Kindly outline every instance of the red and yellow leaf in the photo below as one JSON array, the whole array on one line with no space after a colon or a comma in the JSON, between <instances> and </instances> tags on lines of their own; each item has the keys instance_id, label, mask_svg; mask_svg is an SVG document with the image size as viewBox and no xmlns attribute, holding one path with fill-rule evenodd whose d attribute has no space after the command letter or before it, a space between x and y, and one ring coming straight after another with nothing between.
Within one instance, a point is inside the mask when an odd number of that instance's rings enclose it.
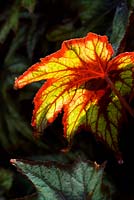
<instances>
[{"instance_id":1,"label":"red and yellow leaf","mask_svg":"<svg viewBox=\"0 0 134 200\"><path fill-rule=\"evenodd\" d=\"M32 124L40 133L46 128L47 124L53 122L59 113L63 110L64 112L63 121L64 129L64 133L69 142L80 127L84 126L94 133L97 137L107 144L114 151L119 151L118 146L118 133L119 127L122 117L122 111L124 108L133 116L131 109L125 100L123 96L129 95L133 92L134 82L134 72L133 68L134 62L134 54L133 52L121 54L112 59L113 51L111 44L109 44L106 36L100 36L90 32L85 38L74 39L63 42L62 46L60 50L44 58L38 63L29 68L29 69L15 81L15 88L21 88L30 83L42 80L47 80L37 93L34 99L35 108L33 114Z\"/></svg>"}]
</instances>

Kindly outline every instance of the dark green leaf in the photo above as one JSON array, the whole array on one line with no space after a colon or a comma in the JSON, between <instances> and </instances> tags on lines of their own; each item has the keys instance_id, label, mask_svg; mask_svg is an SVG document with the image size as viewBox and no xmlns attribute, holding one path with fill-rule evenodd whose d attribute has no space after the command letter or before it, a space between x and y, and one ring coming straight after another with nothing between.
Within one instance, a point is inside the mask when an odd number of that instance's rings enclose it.
<instances>
[{"instance_id":1,"label":"dark green leaf","mask_svg":"<svg viewBox=\"0 0 134 200\"><path fill-rule=\"evenodd\" d=\"M33 12L36 4L36 0L22 0L22 6L23 6L29 10L31 12Z\"/></svg>"},{"instance_id":2,"label":"dark green leaf","mask_svg":"<svg viewBox=\"0 0 134 200\"><path fill-rule=\"evenodd\" d=\"M115 51L116 54L120 45L120 43L124 37L126 30L127 25L128 23L129 11L126 3L125 2L125 1L122 2L118 5L120 6L117 6L115 14L113 21L112 30L111 38L111 42Z\"/></svg>"},{"instance_id":3,"label":"dark green leaf","mask_svg":"<svg viewBox=\"0 0 134 200\"><path fill-rule=\"evenodd\" d=\"M13 85L14 80L17 75L21 72L23 72L26 68L28 64L26 59L19 57L15 56L17 57L14 59L8 59L7 62L9 66L5 68L1 74L1 80L2 84L1 93L2 96L0 100L2 107L1 106L0 121L1 121L0 126L0 131L1 129L0 136L1 146L5 149L7 150L17 148L21 146L21 150L25 150L29 148L28 145L33 143L37 145L39 144L40 147L43 146L43 142L41 145L41 142L37 141L33 138L32 131L31 126L30 128L30 123L26 121L25 117L20 114L23 112L20 112L21 108L21 102L31 99L37 87L37 83L36 85L30 87L29 90L27 90L23 91L21 95L16 97L17 94L14 94Z\"/></svg>"},{"instance_id":4,"label":"dark green leaf","mask_svg":"<svg viewBox=\"0 0 134 200\"><path fill-rule=\"evenodd\" d=\"M67 18L64 23L59 23L55 25L47 32L46 36L48 40L53 42L57 41L61 41L72 38L81 37L86 34L90 31L95 32L101 32L101 29L106 32L106 30L108 30L111 25L113 19L110 17L109 23L106 19L109 13L114 9L116 5L116 1L111 2L106 0L102 1L98 0L93 1L89 0L79 0L77 1L78 2L74 1L69 2L67 6L71 8L72 11L77 13L75 17L71 18Z\"/></svg>"},{"instance_id":5,"label":"dark green leaf","mask_svg":"<svg viewBox=\"0 0 134 200\"><path fill-rule=\"evenodd\" d=\"M13 176L12 172L3 168L0 168L0 194L3 190L3 193L7 191L11 188L13 180Z\"/></svg>"},{"instance_id":6,"label":"dark green leaf","mask_svg":"<svg viewBox=\"0 0 134 200\"><path fill-rule=\"evenodd\" d=\"M84 24L88 21L92 19L94 18L92 17L98 16L98 15L103 8L104 10L105 2L106 1L95 0L97 1L85 0L81 0L80 2L79 0L79 4L78 8L80 12L79 11L79 16L81 20L82 24ZM95 20L98 18L94 19Z\"/></svg>"},{"instance_id":7,"label":"dark green leaf","mask_svg":"<svg viewBox=\"0 0 134 200\"><path fill-rule=\"evenodd\" d=\"M12 66L15 59L16 61L16 54L17 54L16 52L24 42L26 29L25 27L21 27L23 28L19 29L12 41L11 44L9 51L8 51L6 56L5 59L5 64L10 65L12 64ZM20 64L24 64L22 62L22 60ZM19 71L19 66L18 69Z\"/></svg>"},{"instance_id":8,"label":"dark green leaf","mask_svg":"<svg viewBox=\"0 0 134 200\"><path fill-rule=\"evenodd\" d=\"M112 199L113 190L113 186L110 184L104 185L103 179L104 173L104 164L100 166L95 163L82 161L78 161L71 165L60 164L52 161L46 162L36 162L11 159L11 163L15 165L19 171L25 175L30 179L37 189L38 195L39 195L38 200L75 200L82 200L86 199L97 200L108 200ZM108 188L105 191L104 188Z\"/></svg>"},{"instance_id":9,"label":"dark green leaf","mask_svg":"<svg viewBox=\"0 0 134 200\"><path fill-rule=\"evenodd\" d=\"M56 25L58 26L54 27L53 31L52 29L50 33L49 31L46 36L49 41L57 41L61 40L60 41L68 38L70 34L72 34L74 30L73 23L72 21L65 24L61 25Z\"/></svg>"},{"instance_id":10,"label":"dark green leaf","mask_svg":"<svg viewBox=\"0 0 134 200\"><path fill-rule=\"evenodd\" d=\"M131 9L133 9L134 7L134 0L128 0L128 3Z\"/></svg>"},{"instance_id":11,"label":"dark green leaf","mask_svg":"<svg viewBox=\"0 0 134 200\"><path fill-rule=\"evenodd\" d=\"M7 15L7 18L3 25L2 29L1 27L0 36L0 41L2 44L5 40L7 36L11 29L12 30L16 30L18 26L19 18L19 5L16 3L11 7L10 12L8 17Z\"/></svg>"}]
</instances>

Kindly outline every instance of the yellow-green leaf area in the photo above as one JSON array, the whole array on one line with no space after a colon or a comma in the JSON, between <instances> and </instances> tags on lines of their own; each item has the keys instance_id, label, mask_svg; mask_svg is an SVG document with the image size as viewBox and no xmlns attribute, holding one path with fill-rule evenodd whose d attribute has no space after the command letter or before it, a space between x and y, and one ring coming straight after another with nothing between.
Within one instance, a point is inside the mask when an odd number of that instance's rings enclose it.
<instances>
[{"instance_id":1,"label":"yellow-green leaf area","mask_svg":"<svg viewBox=\"0 0 134 200\"><path fill-rule=\"evenodd\" d=\"M77 92L73 91L71 92L71 96L73 96L73 98L69 105L68 107L67 105L67 118L68 120L64 123L67 124L66 131L67 129L67 135L66 135L68 140L70 140L75 133L78 129L78 128L81 124L85 123L86 111L86 107L87 107L86 103L84 107L83 103L85 100L84 99L84 90L80 89L76 91Z\"/></svg>"},{"instance_id":2,"label":"yellow-green leaf area","mask_svg":"<svg viewBox=\"0 0 134 200\"><path fill-rule=\"evenodd\" d=\"M98 114L98 110L99 108L96 104L92 104L88 110L87 114L88 122L88 127L89 125L91 129L95 134L96 130L96 126Z\"/></svg>"},{"instance_id":3,"label":"yellow-green leaf area","mask_svg":"<svg viewBox=\"0 0 134 200\"><path fill-rule=\"evenodd\" d=\"M115 82L115 88L119 91L122 96L123 96L130 93L132 89L133 81L132 75L133 75L132 73L132 69L127 69L122 72L120 74L121 81L119 80Z\"/></svg>"},{"instance_id":4,"label":"yellow-green leaf area","mask_svg":"<svg viewBox=\"0 0 134 200\"><path fill-rule=\"evenodd\" d=\"M35 116L33 119L33 125L35 122L40 130L40 131L47 126L47 121L52 122L55 118L57 116L57 112L60 112L63 106L63 102L64 104L67 100L66 95L67 97L68 92L66 91L64 91L66 87L66 85L65 84L61 85L61 82L58 82L54 83L50 86L48 81L48 86L44 85L42 87L37 94L34 100L34 102L38 101L40 102L35 108Z\"/></svg>"},{"instance_id":5,"label":"yellow-green leaf area","mask_svg":"<svg viewBox=\"0 0 134 200\"><path fill-rule=\"evenodd\" d=\"M114 124L116 124L116 127L121 116L121 106L120 102L117 97L113 97L112 101L108 104L107 111L109 121L113 123Z\"/></svg>"},{"instance_id":6,"label":"yellow-green leaf area","mask_svg":"<svg viewBox=\"0 0 134 200\"><path fill-rule=\"evenodd\" d=\"M97 128L97 134L102 138L105 140L105 134L107 126L107 124L106 120L103 115L104 114L100 114L98 119Z\"/></svg>"},{"instance_id":7,"label":"yellow-green leaf area","mask_svg":"<svg viewBox=\"0 0 134 200\"><path fill-rule=\"evenodd\" d=\"M59 59L55 58L51 59L50 61L51 62L46 65L49 66L52 71L57 69L61 70L64 69L68 69L72 67L75 68L79 67L79 65L81 65L80 59L76 55L76 54L72 52L74 51L69 52L68 50L65 55L63 56L65 57L57 58ZM71 59L68 54L68 52L71 56Z\"/></svg>"}]
</instances>

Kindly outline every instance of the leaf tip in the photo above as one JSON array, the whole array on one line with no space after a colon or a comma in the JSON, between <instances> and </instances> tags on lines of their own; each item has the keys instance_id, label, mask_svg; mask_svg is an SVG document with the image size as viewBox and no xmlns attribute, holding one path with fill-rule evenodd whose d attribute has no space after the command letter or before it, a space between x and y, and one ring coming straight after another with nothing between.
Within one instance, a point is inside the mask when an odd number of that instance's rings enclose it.
<instances>
[{"instance_id":1,"label":"leaf tip","mask_svg":"<svg viewBox=\"0 0 134 200\"><path fill-rule=\"evenodd\" d=\"M15 90L19 89L19 86L17 77L15 77L14 88Z\"/></svg>"},{"instance_id":2,"label":"leaf tip","mask_svg":"<svg viewBox=\"0 0 134 200\"><path fill-rule=\"evenodd\" d=\"M96 170L98 170L100 167L99 163L98 165L96 161L95 160L94 165Z\"/></svg>"},{"instance_id":3,"label":"leaf tip","mask_svg":"<svg viewBox=\"0 0 134 200\"><path fill-rule=\"evenodd\" d=\"M10 159L10 163L13 165L15 165L17 163L16 159Z\"/></svg>"},{"instance_id":4,"label":"leaf tip","mask_svg":"<svg viewBox=\"0 0 134 200\"><path fill-rule=\"evenodd\" d=\"M119 165L125 164L124 163L124 162L121 152L119 152L116 154L116 158Z\"/></svg>"}]
</instances>

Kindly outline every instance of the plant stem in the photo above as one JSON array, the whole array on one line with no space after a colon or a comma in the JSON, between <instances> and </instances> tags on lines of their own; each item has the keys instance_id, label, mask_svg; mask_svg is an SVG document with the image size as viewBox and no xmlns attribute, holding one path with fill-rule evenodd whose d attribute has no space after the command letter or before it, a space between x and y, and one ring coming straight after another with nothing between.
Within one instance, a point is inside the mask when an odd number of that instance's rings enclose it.
<instances>
[{"instance_id":1,"label":"plant stem","mask_svg":"<svg viewBox=\"0 0 134 200\"><path fill-rule=\"evenodd\" d=\"M122 104L130 114L133 118L134 117L134 113L130 106L129 105L126 101L121 95L120 93L115 87L113 83L109 77L107 76L105 76L105 79L110 86L111 88L117 96Z\"/></svg>"}]
</instances>

